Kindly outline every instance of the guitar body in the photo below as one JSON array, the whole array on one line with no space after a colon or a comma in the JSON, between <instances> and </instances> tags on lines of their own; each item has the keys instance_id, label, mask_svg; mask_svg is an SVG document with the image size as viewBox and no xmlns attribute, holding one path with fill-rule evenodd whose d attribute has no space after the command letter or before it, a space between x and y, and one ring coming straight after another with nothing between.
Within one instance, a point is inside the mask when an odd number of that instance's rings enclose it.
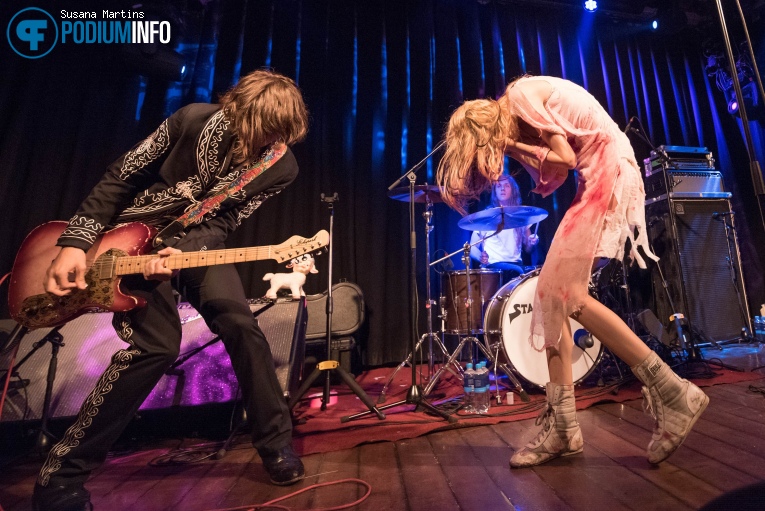
<instances>
[{"instance_id":1,"label":"guitar body","mask_svg":"<svg viewBox=\"0 0 765 511\"><path fill-rule=\"evenodd\" d=\"M84 290L75 289L67 296L59 297L46 292L43 288L47 269L60 250L56 243L59 237L67 226L67 222L55 221L40 225L29 234L21 245L15 260L10 281L8 303L11 316L20 324L30 329L59 326L87 312L98 310L114 312L123 312L145 304L143 300L123 293L120 289L120 277L110 272L98 271L94 268L105 267L109 258L148 254L152 248L152 241L157 232L154 228L137 222L125 224L103 234L86 254L88 271L85 276L88 287Z\"/></svg>"}]
</instances>

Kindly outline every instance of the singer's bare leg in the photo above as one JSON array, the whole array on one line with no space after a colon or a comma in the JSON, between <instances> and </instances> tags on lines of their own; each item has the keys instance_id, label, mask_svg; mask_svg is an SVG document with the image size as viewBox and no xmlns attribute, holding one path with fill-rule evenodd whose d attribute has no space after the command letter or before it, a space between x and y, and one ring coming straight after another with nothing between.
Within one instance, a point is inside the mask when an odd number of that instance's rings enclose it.
<instances>
[{"instance_id":1,"label":"singer's bare leg","mask_svg":"<svg viewBox=\"0 0 765 511\"><path fill-rule=\"evenodd\" d=\"M623 320L615 313L593 298L588 296L581 311L577 314L576 318L585 328L614 354L621 359L631 367L638 365L647 358L651 351L645 343L639 339Z\"/></svg>"},{"instance_id":2,"label":"singer's bare leg","mask_svg":"<svg viewBox=\"0 0 765 511\"><path fill-rule=\"evenodd\" d=\"M562 385L573 385L572 353L573 351L573 339L569 321L564 321L558 350L548 347L546 351L550 382Z\"/></svg>"}]
</instances>

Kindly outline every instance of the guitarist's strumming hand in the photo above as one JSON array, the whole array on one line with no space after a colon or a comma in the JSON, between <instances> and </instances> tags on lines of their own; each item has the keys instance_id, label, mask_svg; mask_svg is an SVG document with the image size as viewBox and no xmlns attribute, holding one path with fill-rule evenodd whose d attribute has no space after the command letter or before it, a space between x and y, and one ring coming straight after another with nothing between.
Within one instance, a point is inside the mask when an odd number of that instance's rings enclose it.
<instances>
[{"instance_id":1,"label":"guitarist's strumming hand","mask_svg":"<svg viewBox=\"0 0 765 511\"><path fill-rule=\"evenodd\" d=\"M153 280L166 281L171 279L176 271L174 271L166 267L167 256L180 253L182 252L179 250L171 247L167 247L157 252L160 257L152 259L145 264L143 273L145 280Z\"/></svg>"},{"instance_id":2,"label":"guitarist's strumming hand","mask_svg":"<svg viewBox=\"0 0 765 511\"><path fill-rule=\"evenodd\" d=\"M53 260L46 273L44 287L46 291L57 296L64 296L70 294L73 288L82 289L88 288L84 278L86 269L86 253L81 249L74 247L63 247L55 259Z\"/></svg>"}]
</instances>

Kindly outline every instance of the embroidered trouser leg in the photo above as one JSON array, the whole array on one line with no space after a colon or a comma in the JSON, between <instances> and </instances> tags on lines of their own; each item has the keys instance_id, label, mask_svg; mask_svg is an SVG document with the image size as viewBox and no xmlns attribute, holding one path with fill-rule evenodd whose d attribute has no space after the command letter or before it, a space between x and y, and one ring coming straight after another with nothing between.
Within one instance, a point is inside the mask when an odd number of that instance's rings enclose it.
<instances>
[{"instance_id":1,"label":"embroidered trouser leg","mask_svg":"<svg viewBox=\"0 0 765 511\"><path fill-rule=\"evenodd\" d=\"M147 306L122 314L115 314L113 323L119 335L130 346L115 354L110 365L82 406L79 416L60 442L53 447L38 477L38 482L45 487L53 478L58 484L83 483L91 471L103 462L111 446L117 439L164 372L178 357L182 331L170 283L148 282L134 275L123 282L123 289L146 300ZM276 377L270 349L247 304L238 274L232 265L181 270L180 281L187 298L201 314L212 331L220 336L232 360L233 368L241 386L245 406L253 426L253 443L256 448L278 449L291 442L291 422L289 410Z\"/></svg>"},{"instance_id":2,"label":"embroidered trouser leg","mask_svg":"<svg viewBox=\"0 0 765 511\"><path fill-rule=\"evenodd\" d=\"M114 313L113 324L118 336L129 345L115 353L110 364L84 402L76 420L63 437L51 450L38 476L38 484L45 486L52 482L58 485L83 484L90 472L104 461L109 449L125 428L164 372L178 356L181 338L181 326L172 292L172 288L169 282L146 281L140 276L131 276L123 280L123 289L146 300L148 305L125 313Z\"/></svg>"},{"instance_id":3,"label":"embroidered trouser leg","mask_svg":"<svg viewBox=\"0 0 765 511\"><path fill-rule=\"evenodd\" d=\"M290 444L292 434L292 423L289 409L276 375L270 348L247 303L238 273L233 265L209 266L181 271L181 282L184 295L203 317L211 331L220 336L230 357L234 371L242 391L243 402L252 426L252 439L254 448L276 450Z\"/></svg>"}]
</instances>

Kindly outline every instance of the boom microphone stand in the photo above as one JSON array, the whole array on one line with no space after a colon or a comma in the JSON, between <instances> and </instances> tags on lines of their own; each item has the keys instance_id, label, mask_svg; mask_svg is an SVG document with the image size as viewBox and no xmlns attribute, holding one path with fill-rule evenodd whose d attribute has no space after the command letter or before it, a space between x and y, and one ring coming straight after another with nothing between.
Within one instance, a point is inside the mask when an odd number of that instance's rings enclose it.
<instances>
[{"instance_id":1,"label":"boom microphone stand","mask_svg":"<svg viewBox=\"0 0 765 511\"><path fill-rule=\"evenodd\" d=\"M382 410L406 404L415 405L415 410L422 407L438 415L452 423L457 422L456 418L438 409L426 400L421 387L417 382L416 365L413 360L417 349L417 307L416 249L415 212L415 195L414 188L417 177L416 172L431 156L446 143L442 141L424 158L398 179L387 189L390 191L397 187L405 178L409 180L409 201L410 275L410 335L412 359L411 370L411 385L404 400L378 407ZM344 422L364 416L370 412L365 412L344 417L340 420ZM429 300L431 296L425 298Z\"/></svg>"},{"instance_id":2,"label":"boom microphone stand","mask_svg":"<svg viewBox=\"0 0 765 511\"><path fill-rule=\"evenodd\" d=\"M326 354L327 360L320 362L294 395L290 399L288 405L291 410L321 374L325 375L324 388L322 398L321 410L325 411L330 399L330 372L335 371L343 381L369 409L369 413L373 413L381 420L385 419L385 415L376 407L371 399L349 373L340 366L339 362L329 359L331 351L333 302L332 289L333 241L334 205L339 199L338 194L334 193L331 197L321 194L321 201L327 204L330 213L328 271L328 292L326 310ZM341 422L346 422L346 418L342 418Z\"/></svg>"}]
</instances>

